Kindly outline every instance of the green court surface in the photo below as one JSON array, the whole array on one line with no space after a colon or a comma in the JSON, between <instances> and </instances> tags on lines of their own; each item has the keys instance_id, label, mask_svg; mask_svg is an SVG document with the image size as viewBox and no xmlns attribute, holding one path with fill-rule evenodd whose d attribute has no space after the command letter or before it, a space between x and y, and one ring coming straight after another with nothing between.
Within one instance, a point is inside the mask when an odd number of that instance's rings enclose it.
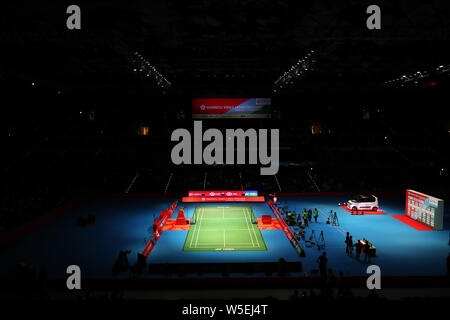
<instances>
[{"instance_id":1,"label":"green court surface","mask_svg":"<svg viewBox=\"0 0 450 320\"><path fill-rule=\"evenodd\" d=\"M193 218L196 223L190 227L184 246L183 251L265 251L267 249L260 231L256 225L251 222L255 220L254 215L251 207L196 207Z\"/></svg>"}]
</instances>

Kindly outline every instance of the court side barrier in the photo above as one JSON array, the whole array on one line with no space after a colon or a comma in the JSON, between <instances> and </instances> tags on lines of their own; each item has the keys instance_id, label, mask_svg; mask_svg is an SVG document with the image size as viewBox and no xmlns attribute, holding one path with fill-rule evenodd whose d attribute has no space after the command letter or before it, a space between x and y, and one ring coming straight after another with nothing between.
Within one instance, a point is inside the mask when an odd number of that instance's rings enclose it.
<instances>
[{"instance_id":1,"label":"court side barrier","mask_svg":"<svg viewBox=\"0 0 450 320\"><path fill-rule=\"evenodd\" d=\"M162 233L163 228L168 218L172 215L176 208L179 201L175 201L171 206L171 207L166 210L162 211L160 215L160 218L154 222L153 226L154 230L154 234L153 235L142 252L142 255L146 257L147 258L156 244Z\"/></svg>"},{"instance_id":2,"label":"court side barrier","mask_svg":"<svg viewBox=\"0 0 450 320\"><path fill-rule=\"evenodd\" d=\"M269 206L272 210L274 214L277 218L282 228L288 239L295 249L299 255L304 256L305 256L304 252L300 245L294 236L294 235L281 216L276 207L273 203L272 200L269 200L268 203Z\"/></svg>"}]
</instances>

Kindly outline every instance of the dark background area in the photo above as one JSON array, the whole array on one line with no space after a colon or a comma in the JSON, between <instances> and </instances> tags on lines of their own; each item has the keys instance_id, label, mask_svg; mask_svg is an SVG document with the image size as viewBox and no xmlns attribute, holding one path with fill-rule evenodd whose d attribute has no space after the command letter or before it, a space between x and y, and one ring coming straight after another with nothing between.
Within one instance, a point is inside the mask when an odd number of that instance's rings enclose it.
<instances>
[{"instance_id":1,"label":"dark background area","mask_svg":"<svg viewBox=\"0 0 450 320\"><path fill-rule=\"evenodd\" d=\"M4 13L0 22L0 83L2 114L0 118L0 140L4 150L1 162L1 232L79 197L125 192L182 194L189 189L256 189L262 192L287 191L401 191L408 188L444 195L448 190L450 119L447 105L450 67L449 24L450 4L446 1L378 1L382 11L382 30L367 30L366 23L368 1L189 1L153 0L149 1L98 1L80 2L82 22L81 30L67 30L66 23L68 2L13 2L2 4ZM192 97L273 97L273 119L229 119L204 121L204 127L231 128L280 128L280 167L277 177L259 175L259 166L174 166L170 160L170 134L176 127L192 128L190 108ZM308 70L278 86L275 81L312 50L315 56ZM153 66L167 82L146 73ZM137 134L142 126L150 128L147 136ZM150 63L142 69L142 60ZM312 134L313 126L320 134Z\"/></svg>"}]
</instances>

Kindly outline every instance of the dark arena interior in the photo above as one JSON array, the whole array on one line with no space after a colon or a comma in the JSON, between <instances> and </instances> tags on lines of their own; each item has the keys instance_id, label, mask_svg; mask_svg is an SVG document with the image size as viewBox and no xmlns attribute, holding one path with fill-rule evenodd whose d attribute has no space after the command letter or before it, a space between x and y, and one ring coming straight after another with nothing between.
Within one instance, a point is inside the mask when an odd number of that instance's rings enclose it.
<instances>
[{"instance_id":1,"label":"dark arena interior","mask_svg":"<svg viewBox=\"0 0 450 320\"><path fill-rule=\"evenodd\" d=\"M177 304L166 311L171 317L200 314L194 305L248 301L252 313L263 304L276 317L280 305L287 309L315 301L321 303L351 301L351 305L374 301L425 303L450 299L450 223L449 219L450 163L450 1L393 1L201 0L177 2L173 0L129 1L2 2L0 87L1 95L0 139L3 148L0 171L0 301L142 301Z\"/></svg>"}]
</instances>

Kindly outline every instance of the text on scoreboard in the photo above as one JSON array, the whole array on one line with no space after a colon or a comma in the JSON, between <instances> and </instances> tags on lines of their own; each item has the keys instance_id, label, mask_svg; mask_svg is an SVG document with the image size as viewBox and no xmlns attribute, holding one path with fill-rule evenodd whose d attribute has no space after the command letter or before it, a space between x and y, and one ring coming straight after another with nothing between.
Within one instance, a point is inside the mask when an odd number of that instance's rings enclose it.
<instances>
[{"instance_id":1,"label":"text on scoreboard","mask_svg":"<svg viewBox=\"0 0 450 320\"><path fill-rule=\"evenodd\" d=\"M211 118L270 118L272 113L271 98L194 98L192 101L192 115L194 119Z\"/></svg>"},{"instance_id":2,"label":"text on scoreboard","mask_svg":"<svg viewBox=\"0 0 450 320\"><path fill-rule=\"evenodd\" d=\"M442 230L443 228L444 204L444 200L436 198L426 194L416 191L408 189L406 192L406 210L405 214L409 217L426 225L436 230Z\"/></svg>"}]
</instances>

